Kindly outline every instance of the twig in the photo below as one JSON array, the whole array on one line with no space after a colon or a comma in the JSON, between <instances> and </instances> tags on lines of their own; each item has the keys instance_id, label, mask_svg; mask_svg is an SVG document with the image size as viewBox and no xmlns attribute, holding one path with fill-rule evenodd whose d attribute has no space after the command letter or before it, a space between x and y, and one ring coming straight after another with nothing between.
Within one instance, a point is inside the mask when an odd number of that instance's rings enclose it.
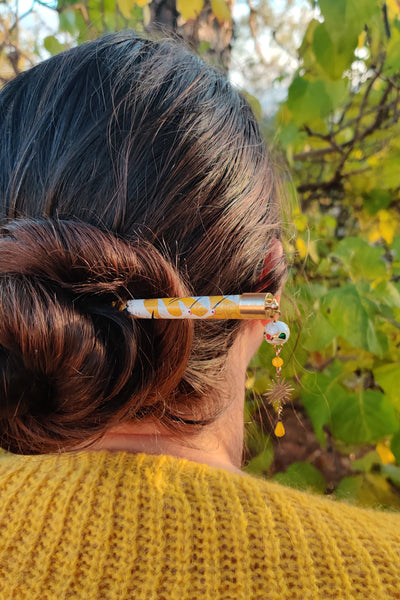
<instances>
[{"instance_id":1,"label":"twig","mask_svg":"<svg viewBox=\"0 0 400 600\"><path fill-rule=\"evenodd\" d=\"M86 25L90 25L90 20L89 15L87 9L85 5L81 3L75 3L77 4L70 5L62 9L57 9L57 12L62 13L64 13L71 10L80 10L85 21Z\"/></svg>"},{"instance_id":2,"label":"twig","mask_svg":"<svg viewBox=\"0 0 400 600\"><path fill-rule=\"evenodd\" d=\"M257 12L253 5L252 0L246 0L250 10L249 17L249 25L252 36L254 43L256 52L262 64L267 67L269 66L265 58L258 40L257 14Z\"/></svg>"},{"instance_id":3,"label":"twig","mask_svg":"<svg viewBox=\"0 0 400 600\"><path fill-rule=\"evenodd\" d=\"M381 63L375 72L373 77L371 77L366 90L363 96L361 103L358 117L356 118L355 127L354 139L358 138L358 134L361 120L364 116L364 111L366 107L371 90L375 82L376 82L380 75L383 67L383 63ZM379 112L379 107L382 103L381 101L378 107Z\"/></svg>"},{"instance_id":4,"label":"twig","mask_svg":"<svg viewBox=\"0 0 400 600\"><path fill-rule=\"evenodd\" d=\"M286 53L290 58L296 60L298 63L299 58L298 56L288 50L277 38L277 31L273 30L275 31L272 31L272 36L274 41L280 49Z\"/></svg>"},{"instance_id":5,"label":"twig","mask_svg":"<svg viewBox=\"0 0 400 600\"><path fill-rule=\"evenodd\" d=\"M325 156L328 154L341 153L341 151L333 147L326 147L328 148L313 149L309 151L301 152L293 155L293 159L297 161L304 161Z\"/></svg>"},{"instance_id":6,"label":"twig","mask_svg":"<svg viewBox=\"0 0 400 600\"><path fill-rule=\"evenodd\" d=\"M350 127L357 121L359 117L357 116L343 123L341 127L336 129L334 135L336 135L346 128ZM389 111L395 108L398 102L398 99L396 99L387 104L383 108L387 109ZM363 118L372 114L376 112L378 107L374 106L364 111Z\"/></svg>"},{"instance_id":7,"label":"twig","mask_svg":"<svg viewBox=\"0 0 400 600\"><path fill-rule=\"evenodd\" d=\"M24 19L26 17L32 12L34 8L35 0L33 0L33 2L30 8L24 13L20 16L16 15L16 18L14 22L9 29L9 33L12 33L15 28L19 25L20 21Z\"/></svg>"}]
</instances>

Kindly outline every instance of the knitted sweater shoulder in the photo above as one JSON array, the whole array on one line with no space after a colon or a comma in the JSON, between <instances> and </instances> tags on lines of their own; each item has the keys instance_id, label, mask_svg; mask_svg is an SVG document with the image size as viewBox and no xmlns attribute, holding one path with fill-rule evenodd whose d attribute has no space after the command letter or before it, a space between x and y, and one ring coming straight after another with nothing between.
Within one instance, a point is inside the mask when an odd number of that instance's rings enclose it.
<instances>
[{"instance_id":1,"label":"knitted sweater shoulder","mask_svg":"<svg viewBox=\"0 0 400 600\"><path fill-rule=\"evenodd\" d=\"M59 600L322 600L384 600L400 597L400 515L360 509L290 489L258 479L167 456L102 452L81 452L54 456L24 457L7 456L0 459L0 599Z\"/></svg>"}]
</instances>

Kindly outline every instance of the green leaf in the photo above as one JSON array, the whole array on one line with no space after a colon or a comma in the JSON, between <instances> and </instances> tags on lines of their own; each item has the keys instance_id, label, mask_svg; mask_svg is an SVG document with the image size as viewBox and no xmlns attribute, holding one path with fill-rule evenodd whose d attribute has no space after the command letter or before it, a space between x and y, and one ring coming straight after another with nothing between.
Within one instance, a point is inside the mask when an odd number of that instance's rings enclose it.
<instances>
[{"instance_id":1,"label":"green leaf","mask_svg":"<svg viewBox=\"0 0 400 600\"><path fill-rule=\"evenodd\" d=\"M376 331L375 326L373 321L369 318L367 323L366 336L366 349L380 358L382 358L388 349L388 342L386 337L378 331Z\"/></svg>"},{"instance_id":2,"label":"green leaf","mask_svg":"<svg viewBox=\"0 0 400 600\"><path fill-rule=\"evenodd\" d=\"M332 110L335 110L341 106L342 106L347 94L349 86L349 82L347 78L342 76L341 80L333 81L328 79L324 81L325 88L330 99L332 104Z\"/></svg>"},{"instance_id":3,"label":"green leaf","mask_svg":"<svg viewBox=\"0 0 400 600\"><path fill-rule=\"evenodd\" d=\"M271 466L274 456L273 448L270 443L262 452L248 462L249 463L242 469L246 472L257 475L265 474Z\"/></svg>"},{"instance_id":4,"label":"green leaf","mask_svg":"<svg viewBox=\"0 0 400 600\"><path fill-rule=\"evenodd\" d=\"M378 211L387 208L391 202L392 198L391 194L387 190L375 188L374 189L364 194L363 199L364 197L363 205L368 211L371 215L375 215Z\"/></svg>"},{"instance_id":5,"label":"green leaf","mask_svg":"<svg viewBox=\"0 0 400 600\"><path fill-rule=\"evenodd\" d=\"M400 265L400 235L396 235L398 236L395 236L391 245L391 250L393 257L393 261L399 265Z\"/></svg>"},{"instance_id":6,"label":"green leaf","mask_svg":"<svg viewBox=\"0 0 400 600\"><path fill-rule=\"evenodd\" d=\"M347 267L353 280L357 281L363 279L372 280L387 276L386 266L382 258L384 251L381 247L373 247L361 238L353 237L348 237L341 241L332 253L332 255L340 259L343 264Z\"/></svg>"},{"instance_id":7,"label":"green leaf","mask_svg":"<svg viewBox=\"0 0 400 600\"><path fill-rule=\"evenodd\" d=\"M385 280L379 283L374 289L374 297L378 300L383 304L392 308L400 308L400 292L392 282Z\"/></svg>"},{"instance_id":8,"label":"green leaf","mask_svg":"<svg viewBox=\"0 0 400 600\"><path fill-rule=\"evenodd\" d=\"M400 387L399 383L400 363L390 363L374 368L373 371L374 378L394 406L400 411Z\"/></svg>"},{"instance_id":9,"label":"green leaf","mask_svg":"<svg viewBox=\"0 0 400 600\"><path fill-rule=\"evenodd\" d=\"M278 473L272 478L276 481L284 485L296 488L302 490L308 490L322 494L326 491L326 481L322 474L313 466L307 462L295 462L290 465L284 473Z\"/></svg>"},{"instance_id":10,"label":"green leaf","mask_svg":"<svg viewBox=\"0 0 400 600\"><path fill-rule=\"evenodd\" d=\"M353 40L349 37L345 37L346 43L341 43L339 47L335 45L330 36L328 29L323 22L315 28L313 40L313 50L318 62L327 74L334 80L339 80L342 76L344 71L350 67L354 57L354 50L358 39Z\"/></svg>"},{"instance_id":11,"label":"green leaf","mask_svg":"<svg viewBox=\"0 0 400 600\"><path fill-rule=\"evenodd\" d=\"M118 0L118 6L123 16L127 19L129 19L131 15L132 10L137 2L134 0Z\"/></svg>"},{"instance_id":12,"label":"green leaf","mask_svg":"<svg viewBox=\"0 0 400 600\"><path fill-rule=\"evenodd\" d=\"M400 68L400 32L396 27L392 27L391 38L387 45L386 52L386 56L384 65L384 69L386 74L397 74Z\"/></svg>"},{"instance_id":13,"label":"green leaf","mask_svg":"<svg viewBox=\"0 0 400 600\"><path fill-rule=\"evenodd\" d=\"M69 33L75 35L79 26L79 18L83 19L81 13L77 10L69 9L64 12L59 13L59 27L60 31L64 31Z\"/></svg>"},{"instance_id":14,"label":"green leaf","mask_svg":"<svg viewBox=\"0 0 400 600\"><path fill-rule=\"evenodd\" d=\"M400 467L394 465L388 464L386 465L382 465L381 468L381 473L395 485L400 488Z\"/></svg>"},{"instance_id":15,"label":"green leaf","mask_svg":"<svg viewBox=\"0 0 400 600\"><path fill-rule=\"evenodd\" d=\"M303 135L300 131L298 127L292 122L288 124L281 127L279 131L279 138L282 145L285 148L291 144L293 144L297 139Z\"/></svg>"},{"instance_id":16,"label":"green leaf","mask_svg":"<svg viewBox=\"0 0 400 600\"><path fill-rule=\"evenodd\" d=\"M374 181L375 187L390 189L397 189L400 185L400 172L398 168L400 157L400 150L396 148L390 148L390 154L379 160L378 164L376 164L376 157L372 154L368 157L367 162L374 170Z\"/></svg>"},{"instance_id":17,"label":"green leaf","mask_svg":"<svg viewBox=\"0 0 400 600\"><path fill-rule=\"evenodd\" d=\"M339 484L335 493L336 499L345 500L348 502L355 502L359 505L363 506L385 508L385 507L398 509L400 506L400 500L398 496L392 489L386 478L379 474L368 473L366 474L343 478Z\"/></svg>"},{"instance_id":18,"label":"green leaf","mask_svg":"<svg viewBox=\"0 0 400 600\"><path fill-rule=\"evenodd\" d=\"M358 444L371 442L396 432L399 428L399 421L396 412L394 408L387 398L377 391L371 390L360 390L357 394L349 393L346 398L341 397L332 408L331 421L332 432L335 437L349 444Z\"/></svg>"},{"instance_id":19,"label":"green leaf","mask_svg":"<svg viewBox=\"0 0 400 600\"><path fill-rule=\"evenodd\" d=\"M319 119L328 115L332 107L332 102L328 95L323 81L319 81L311 82L301 77L296 77L289 88L287 105L292 114L294 124L299 125Z\"/></svg>"},{"instance_id":20,"label":"green leaf","mask_svg":"<svg viewBox=\"0 0 400 600\"><path fill-rule=\"evenodd\" d=\"M362 475L351 477L344 477L339 483L335 491L335 498L338 500L343 500L343 501L356 503L360 494L362 487L364 479Z\"/></svg>"},{"instance_id":21,"label":"green leaf","mask_svg":"<svg viewBox=\"0 0 400 600\"><path fill-rule=\"evenodd\" d=\"M352 462L351 467L353 471L358 471L369 472L376 465L381 465L381 460L379 454L376 450L367 453L362 457L353 461Z\"/></svg>"},{"instance_id":22,"label":"green leaf","mask_svg":"<svg viewBox=\"0 0 400 600\"><path fill-rule=\"evenodd\" d=\"M302 344L303 347L310 352L320 351L326 348L333 340L337 336L337 332L330 324L319 310L308 327L308 331L309 335L304 335L305 338Z\"/></svg>"},{"instance_id":23,"label":"green leaf","mask_svg":"<svg viewBox=\"0 0 400 600\"><path fill-rule=\"evenodd\" d=\"M358 34L362 32L365 26L380 10L379 3L375 0L317 0L326 25L333 39L339 42L345 37L351 37L357 40Z\"/></svg>"},{"instance_id":24,"label":"green leaf","mask_svg":"<svg viewBox=\"0 0 400 600\"><path fill-rule=\"evenodd\" d=\"M338 336L343 337L353 348L362 348L380 357L384 355L388 348L387 338L375 329L376 316L379 312L379 307L363 295L367 291L362 289L365 285L369 290L369 284L360 285L360 293L355 285L351 284L344 285L339 288L333 288L321 299L320 310ZM372 263L367 269L379 271Z\"/></svg>"},{"instance_id":25,"label":"green leaf","mask_svg":"<svg viewBox=\"0 0 400 600\"><path fill-rule=\"evenodd\" d=\"M390 448L392 452L395 457L396 461L397 464L400 465L400 431L399 431L392 437Z\"/></svg>"},{"instance_id":26,"label":"green leaf","mask_svg":"<svg viewBox=\"0 0 400 600\"><path fill-rule=\"evenodd\" d=\"M211 49L211 45L209 41L203 40L199 43L197 50L197 51L199 55L203 55L207 53Z\"/></svg>"},{"instance_id":27,"label":"green leaf","mask_svg":"<svg viewBox=\"0 0 400 600\"><path fill-rule=\"evenodd\" d=\"M310 418L317 438L322 446L326 445L325 433L323 428L331 421L331 411L335 404L342 395L346 397L346 392L337 381L342 372L342 366L336 361L322 373L315 373L309 372L304 374L301 381L302 387L302 392L301 396L302 402Z\"/></svg>"},{"instance_id":28,"label":"green leaf","mask_svg":"<svg viewBox=\"0 0 400 600\"><path fill-rule=\"evenodd\" d=\"M368 325L368 317L355 286L351 284L347 284L340 288L335 288L328 292L325 297L321 299L321 311L337 334L345 339L354 347L360 347L368 349L366 336L366 332Z\"/></svg>"},{"instance_id":29,"label":"green leaf","mask_svg":"<svg viewBox=\"0 0 400 600\"><path fill-rule=\"evenodd\" d=\"M54 36L48 36L44 38L44 42L43 43L45 48L51 55L55 55L65 50L68 46L69 45L60 43L58 39Z\"/></svg>"}]
</instances>

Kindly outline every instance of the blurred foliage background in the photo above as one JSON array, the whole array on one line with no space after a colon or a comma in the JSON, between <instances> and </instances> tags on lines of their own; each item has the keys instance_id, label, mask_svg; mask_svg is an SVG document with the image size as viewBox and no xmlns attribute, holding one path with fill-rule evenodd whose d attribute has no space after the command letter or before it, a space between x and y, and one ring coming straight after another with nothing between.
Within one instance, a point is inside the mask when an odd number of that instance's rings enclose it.
<instances>
[{"instance_id":1,"label":"blurred foliage background","mask_svg":"<svg viewBox=\"0 0 400 600\"><path fill-rule=\"evenodd\" d=\"M106 32L129 28L155 35L170 31L183 38L207 60L225 71L248 97L260 121L282 175L284 191L290 205L286 249L291 260L291 273L281 307L293 333L283 352L285 377L296 388L292 399L284 408L285 438L274 438L275 414L262 398L273 376L272 349L264 344L250 365L247 384L246 421L247 435L246 470L291 485L365 505L400 509L400 130L398 121L400 98L400 1L396 0L96 0L12 0L0 0L0 79L3 84L39 60Z\"/></svg>"}]
</instances>

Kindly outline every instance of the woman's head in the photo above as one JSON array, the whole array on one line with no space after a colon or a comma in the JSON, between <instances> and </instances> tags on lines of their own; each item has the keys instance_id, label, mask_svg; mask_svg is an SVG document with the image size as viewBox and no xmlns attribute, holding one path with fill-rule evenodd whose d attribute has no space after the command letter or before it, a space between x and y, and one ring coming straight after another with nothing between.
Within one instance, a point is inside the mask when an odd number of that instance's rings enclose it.
<instances>
[{"instance_id":1,"label":"woman's head","mask_svg":"<svg viewBox=\"0 0 400 600\"><path fill-rule=\"evenodd\" d=\"M208 422L222 406L204 406L200 399L214 387L239 326L236 321L196 323L184 322L141 322L118 310L118 304L132 297L154 297L192 293L199 295L264 291L278 292L283 272L271 249L280 235L280 208L275 175L257 124L247 102L230 86L225 77L173 41L152 42L129 32L110 35L50 59L16 78L0 93L0 417L0 445L18 452L45 452L73 446L102 433L112 424L152 416L172 428L182 423Z\"/></svg>"}]
</instances>

